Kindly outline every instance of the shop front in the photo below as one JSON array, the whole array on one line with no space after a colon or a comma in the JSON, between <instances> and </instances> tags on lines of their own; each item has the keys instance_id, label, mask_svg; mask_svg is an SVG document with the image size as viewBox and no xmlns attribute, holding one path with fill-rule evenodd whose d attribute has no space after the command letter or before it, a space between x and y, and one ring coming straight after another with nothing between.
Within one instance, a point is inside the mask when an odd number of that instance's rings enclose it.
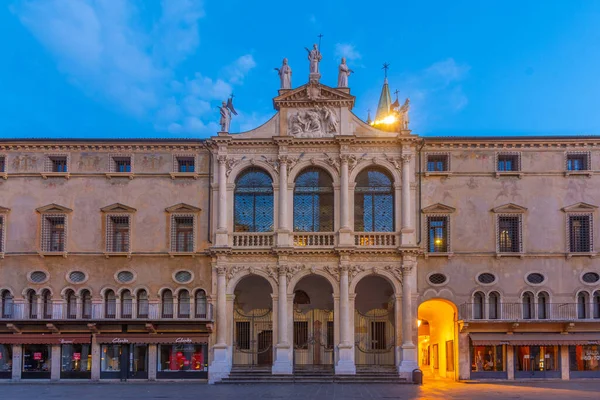
<instances>
[{"instance_id":1,"label":"shop front","mask_svg":"<svg viewBox=\"0 0 600 400\"><path fill-rule=\"evenodd\" d=\"M124 381L130 379L148 379L148 343L141 343L137 336L131 336L97 335L96 339L100 346L100 379L118 379Z\"/></svg>"},{"instance_id":2,"label":"shop front","mask_svg":"<svg viewBox=\"0 0 600 400\"><path fill-rule=\"evenodd\" d=\"M13 361L12 352L12 345L9 345L0 343L0 379L12 379L12 365Z\"/></svg>"},{"instance_id":3,"label":"shop front","mask_svg":"<svg viewBox=\"0 0 600 400\"><path fill-rule=\"evenodd\" d=\"M600 347L599 342L590 342L590 344L580 345L573 345L569 346L569 362L570 378L572 379L585 378L600 378Z\"/></svg>"},{"instance_id":4,"label":"shop front","mask_svg":"<svg viewBox=\"0 0 600 400\"><path fill-rule=\"evenodd\" d=\"M530 378L540 378L544 379L553 378L561 378L561 360L558 345L523 345L519 346L515 346L514 354L515 354L515 379Z\"/></svg>"},{"instance_id":5,"label":"shop front","mask_svg":"<svg viewBox=\"0 0 600 400\"><path fill-rule=\"evenodd\" d=\"M470 352L471 356L471 379L508 379L506 362L507 356L507 347L505 344L495 345L475 345L471 344Z\"/></svg>"}]
</instances>

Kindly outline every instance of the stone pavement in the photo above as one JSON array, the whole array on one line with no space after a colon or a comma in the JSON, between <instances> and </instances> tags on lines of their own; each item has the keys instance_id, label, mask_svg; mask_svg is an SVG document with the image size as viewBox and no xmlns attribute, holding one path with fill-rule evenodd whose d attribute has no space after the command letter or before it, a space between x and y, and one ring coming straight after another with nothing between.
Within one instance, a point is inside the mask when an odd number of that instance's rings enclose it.
<instances>
[{"instance_id":1,"label":"stone pavement","mask_svg":"<svg viewBox=\"0 0 600 400\"><path fill-rule=\"evenodd\" d=\"M385 384L265 384L243 385L209 385L198 383L84 383L58 383L54 384L40 383L12 383L0 385L0 400L65 400L69 399L86 400L98 399L105 400L149 400L162 399L185 400L208 399L212 400L239 399L247 400L260 399L412 399L482 399L488 400L505 399L548 399L557 400L600 399L600 381L573 381L569 382L553 381L518 383L460 383L445 381L433 381L422 386Z\"/></svg>"}]
</instances>

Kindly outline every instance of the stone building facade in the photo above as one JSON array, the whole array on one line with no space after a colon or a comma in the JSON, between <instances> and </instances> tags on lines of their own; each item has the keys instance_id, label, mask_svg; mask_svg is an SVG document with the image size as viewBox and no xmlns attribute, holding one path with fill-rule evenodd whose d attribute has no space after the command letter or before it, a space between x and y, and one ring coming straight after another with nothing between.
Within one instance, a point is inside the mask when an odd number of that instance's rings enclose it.
<instances>
[{"instance_id":1,"label":"stone building facade","mask_svg":"<svg viewBox=\"0 0 600 400\"><path fill-rule=\"evenodd\" d=\"M241 134L221 132L207 140L2 140L1 147L0 208L1 227L0 292L2 299L0 342L4 364L0 359L0 379L48 378L129 379L225 379L234 369L267 368L275 374L293 374L301 370L331 370L340 375L392 370L409 382L414 370L455 379L579 378L599 376L600 266L597 260L600 146L599 137L422 138L407 129L407 120L367 124L351 112L355 101L348 88L330 88L313 79L297 89L282 89L274 99L275 114L265 125Z\"/></svg>"}]
</instances>

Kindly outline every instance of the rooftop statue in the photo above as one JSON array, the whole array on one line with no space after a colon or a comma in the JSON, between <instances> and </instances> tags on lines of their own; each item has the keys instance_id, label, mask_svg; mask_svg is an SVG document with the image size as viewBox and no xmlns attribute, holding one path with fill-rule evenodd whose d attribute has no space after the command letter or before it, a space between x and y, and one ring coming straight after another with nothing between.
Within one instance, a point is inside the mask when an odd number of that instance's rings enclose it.
<instances>
[{"instance_id":1,"label":"rooftop statue","mask_svg":"<svg viewBox=\"0 0 600 400\"><path fill-rule=\"evenodd\" d=\"M284 58L281 68L275 68L280 78L280 89L291 89L292 87L291 78L292 80L292 70L288 63L288 59Z\"/></svg>"},{"instance_id":2,"label":"rooftop statue","mask_svg":"<svg viewBox=\"0 0 600 400\"><path fill-rule=\"evenodd\" d=\"M321 61L322 57L322 56L319 49L318 50L317 44L313 44L313 49L311 50L307 49L309 48L304 48L307 50L308 54L308 58L310 62L309 65L309 70L310 74L319 74L319 62Z\"/></svg>"},{"instance_id":3,"label":"rooftop statue","mask_svg":"<svg viewBox=\"0 0 600 400\"><path fill-rule=\"evenodd\" d=\"M219 107L220 111L220 132L229 132L229 129L232 115L238 115L233 105L233 94L227 101L223 101L221 106Z\"/></svg>"},{"instance_id":4,"label":"rooftop statue","mask_svg":"<svg viewBox=\"0 0 600 400\"><path fill-rule=\"evenodd\" d=\"M350 74L354 72L353 70L349 69L349 67L347 66L345 57L343 57L339 66L338 80L337 87L340 88L347 88L348 86L348 78Z\"/></svg>"}]
</instances>

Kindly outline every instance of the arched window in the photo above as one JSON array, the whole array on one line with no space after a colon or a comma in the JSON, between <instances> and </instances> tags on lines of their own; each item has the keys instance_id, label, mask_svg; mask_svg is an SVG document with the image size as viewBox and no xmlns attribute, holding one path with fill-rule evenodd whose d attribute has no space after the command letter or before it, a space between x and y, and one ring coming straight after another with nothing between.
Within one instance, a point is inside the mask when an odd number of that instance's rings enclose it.
<instances>
[{"instance_id":1,"label":"arched window","mask_svg":"<svg viewBox=\"0 0 600 400\"><path fill-rule=\"evenodd\" d=\"M162 296L162 314L161 312L162 318L173 318L173 295L171 291L167 289L163 291Z\"/></svg>"},{"instance_id":2,"label":"arched window","mask_svg":"<svg viewBox=\"0 0 600 400\"><path fill-rule=\"evenodd\" d=\"M490 292L488 298L488 319L499 319L500 317L500 296L498 292Z\"/></svg>"},{"instance_id":3,"label":"arched window","mask_svg":"<svg viewBox=\"0 0 600 400\"><path fill-rule=\"evenodd\" d=\"M238 177L236 181L234 199L234 231L239 232L269 232L273 231L273 215L274 211L273 202L273 190L271 177L263 170L256 168L250 168Z\"/></svg>"},{"instance_id":4,"label":"arched window","mask_svg":"<svg viewBox=\"0 0 600 400\"><path fill-rule=\"evenodd\" d=\"M12 318L13 316L13 297L11 293L7 290L5 290L1 293L2 313L2 318Z\"/></svg>"},{"instance_id":5,"label":"arched window","mask_svg":"<svg viewBox=\"0 0 600 400\"><path fill-rule=\"evenodd\" d=\"M381 170L372 168L362 171L357 177L356 182L354 208L354 230L358 232L394 232L394 201L392 179L387 173Z\"/></svg>"},{"instance_id":6,"label":"arched window","mask_svg":"<svg viewBox=\"0 0 600 400\"><path fill-rule=\"evenodd\" d=\"M148 318L149 314L149 303L147 291L142 289L138 291L137 296L137 317L140 318Z\"/></svg>"},{"instance_id":7,"label":"arched window","mask_svg":"<svg viewBox=\"0 0 600 400\"><path fill-rule=\"evenodd\" d=\"M195 296L195 317L203 319L207 318L207 303L206 294L204 290L201 289L196 291Z\"/></svg>"},{"instance_id":8,"label":"arched window","mask_svg":"<svg viewBox=\"0 0 600 400\"><path fill-rule=\"evenodd\" d=\"M476 319L483 319L484 317L484 294L481 292L475 292L473 296L473 318Z\"/></svg>"},{"instance_id":9,"label":"arched window","mask_svg":"<svg viewBox=\"0 0 600 400\"><path fill-rule=\"evenodd\" d=\"M38 311L38 298L34 290L30 289L27 293L27 317L30 319L37 319Z\"/></svg>"},{"instance_id":10,"label":"arched window","mask_svg":"<svg viewBox=\"0 0 600 400\"><path fill-rule=\"evenodd\" d=\"M68 290L65 295L66 305L66 318L69 319L76 319L77 317L77 299L75 294L73 290Z\"/></svg>"},{"instance_id":11,"label":"arched window","mask_svg":"<svg viewBox=\"0 0 600 400\"><path fill-rule=\"evenodd\" d=\"M128 290L123 290L121 294L121 317L124 318L132 318L133 310L133 298L130 291Z\"/></svg>"},{"instance_id":12,"label":"arched window","mask_svg":"<svg viewBox=\"0 0 600 400\"><path fill-rule=\"evenodd\" d=\"M326 172L318 168L308 168L301 173L297 178L295 182L294 195L294 232L332 232L334 229L334 203L333 182L331 176Z\"/></svg>"},{"instance_id":13,"label":"arched window","mask_svg":"<svg viewBox=\"0 0 600 400\"><path fill-rule=\"evenodd\" d=\"M600 291L595 291L593 294L593 318L596 319L600 319Z\"/></svg>"},{"instance_id":14,"label":"arched window","mask_svg":"<svg viewBox=\"0 0 600 400\"><path fill-rule=\"evenodd\" d=\"M532 293L530 292L525 292L522 297L523 315L523 319L531 319L533 318L534 310L534 297Z\"/></svg>"},{"instance_id":15,"label":"arched window","mask_svg":"<svg viewBox=\"0 0 600 400\"><path fill-rule=\"evenodd\" d=\"M112 318L112 319L116 318L116 296L113 290L107 290L105 293L105 318Z\"/></svg>"},{"instance_id":16,"label":"arched window","mask_svg":"<svg viewBox=\"0 0 600 400\"><path fill-rule=\"evenodd\" d=\"M42 296L43 318L46 319L51 319L53 315L53 305L51 297L51 292L47 289L46 289L42 292Z\"/></svg>"},{"instance_id":17,"label":"arched window","mask_svg":"<svg viewBox=\"0 0 600 400\"><path fill-rule=\"evenodd\" d=\"M178 294L178 318L189 318L190 314L190 296L188 291L186 290L180 290Z\"/></svg>"},{"instance_id":18,"label":"arched window","mask_svg":"<svg viewBox=\"0 0 600 400\"><path fill-rule=\"evenodd\" d=\"M540 319L548 319L549 317L549 295L545 292L540 292L537 299L538 303L537 302L538 308L538 314L537 318Z\"/></svg>"},{"instance_id":19,"label":"arched window","mask_svg":"<svg viewBox=\"0 0 600 400\"><path fill-rule=\"evenodd\" d=\"M89 290L84 290L81 292L82 310L82 318L87 319L91 319L92 317L92 301L91 294Z\"/></svg>"},{"instance_id":20,"label":"arched window","mask_svg":"<svg viewBox=\"0 0 600 400\"><path fill-rule=\"evenodd\" d=\"M588 294L585 292L580 292L577 296L577 315L578 319L583 319L587 318L588 298Z\"/></svg>"}]
</instances>

